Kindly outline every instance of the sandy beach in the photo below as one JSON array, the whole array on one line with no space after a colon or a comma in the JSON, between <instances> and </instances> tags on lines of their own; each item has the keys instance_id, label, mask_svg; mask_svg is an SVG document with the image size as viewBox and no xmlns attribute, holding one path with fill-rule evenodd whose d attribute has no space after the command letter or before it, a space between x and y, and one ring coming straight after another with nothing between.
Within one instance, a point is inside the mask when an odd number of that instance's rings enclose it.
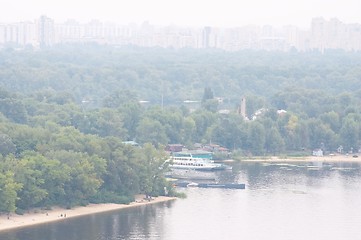
<instances>
[{"instance_id":1,"label":"sandy beach","mask_svg":"<svg viewBox=\"0 0 361 240\"><path fill-rule=\"evenodd\" d=\"M361 156L359 157L354 157L350 155L329 155L325 156L317 156L297 157L270 157L260 158L262 157L256 158L242 159L241 162L250 162L254 161L265 162L357 162L361 163Z\"/></svg>"},{"instance_id":2,"label":"sandy beach","mask_svg":"<svg viewBox=\"0 0 361 240\"><path fill-rule=\"evenodd\" d=\"M163 197L165 196L156 197L149 201L144 199L144 196L137 196L136 201L129 204L91 204L87 206L83 207L76 207L72 209L54 208L51 210L33 210L28 213L21 215L12 214L8 217L6 214L0 215L0 231L4 231L13 229L17 228L26 227L46 223L58 221L63 221L67 219L81 216L104 212L127 208L140 206L148 204L152 204L174 200L177 199L172 197Z\"/></svg>"}]
</instances>

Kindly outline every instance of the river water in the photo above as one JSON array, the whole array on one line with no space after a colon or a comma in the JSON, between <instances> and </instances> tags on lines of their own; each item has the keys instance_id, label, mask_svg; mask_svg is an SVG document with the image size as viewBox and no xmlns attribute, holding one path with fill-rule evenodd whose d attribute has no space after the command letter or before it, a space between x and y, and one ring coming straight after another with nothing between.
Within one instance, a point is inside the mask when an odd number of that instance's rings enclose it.
<instances>
[{"instance_id":1,"label":"river water","mask_svg":"<svg viewBox=\"0 0 361 240\"><path fill-rule=\"evenodd\" d=\"M164 203L81 217L64 221L0 233L0 240L150 240L154 239L171 240L234 240L238 239L257 240L342 240L361 240L361 172L360 165L355 163L329 164L311 163L283 164L243 163L234 165L233 171L225 171L214 173L219 181L245 183L247 189L219 189L179 188L179 192L186 192L187 198Z\"/></svg>"}]
</instances>

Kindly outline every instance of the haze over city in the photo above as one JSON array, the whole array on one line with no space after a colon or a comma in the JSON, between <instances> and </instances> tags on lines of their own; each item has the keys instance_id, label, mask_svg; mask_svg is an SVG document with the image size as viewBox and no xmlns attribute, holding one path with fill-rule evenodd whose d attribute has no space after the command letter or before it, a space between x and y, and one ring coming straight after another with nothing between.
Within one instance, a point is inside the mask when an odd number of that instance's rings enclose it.
<instances>
[{"instance_id":1,"label":"haze over city","mask_svg":"<svg viewBox=\"0 0 361 240\"><path fill-rule=\"evenodd\" d=\"M333 0L318 0L290 1L282 0L268 1L264 0L242 1L231 0L215 1L193 1L189 0L177 1L158 0L148 1L143 0L123 1L113 1L109 0L97 1L86 1L56 0L52 1L40 0L27 1L25 0L13 0L2 4L0 11L0 23L26 21L35 19L42 15L50 16L57 22L63 22L69 19L75 19L81 22L87 22L93 19L98 19L122 24L137 23L148 21L152 24L161 25L167 25L171 24L189 26L204 26L227 27L243 26L251 24L280 26L287 25L294 25L303 28L309 28L312 18L316 17L333 18L337 18L346 23L361 23L361 16L359 12L359 0L345 0L341 2Z\"/></svg>"}]
</instances>

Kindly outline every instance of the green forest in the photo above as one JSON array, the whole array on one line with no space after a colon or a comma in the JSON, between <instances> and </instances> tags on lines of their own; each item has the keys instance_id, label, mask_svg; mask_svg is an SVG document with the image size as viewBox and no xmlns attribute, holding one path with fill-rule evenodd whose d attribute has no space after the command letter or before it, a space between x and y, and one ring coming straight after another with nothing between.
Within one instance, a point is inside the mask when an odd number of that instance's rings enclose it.
<instances>
[{"instance_id":1,"label":"green forest","mask_svg":"<svg viewBox=\"0 0 361 240\"><path fill-rule=\"evenodd\" d=\"M337 51L313 52L278 52L256 51L227 52L213 49L176 49L98 46L91 45L64 45L41 50L27 49L19 51L9 48L0 50L0 212L20 212L36 207L50 207L56 205L67 207L104 202L126 203L132 201L134 194L142 193L155 196L165 194L164 188L175 194L163 174L166 169L163 163L168 158L163 148L168 144L180 143L191 149L195 143L215 143L230 149L234 155L243 156L285 155L294 153L311 154L313 149L321 149L328 153L336 152L341 145L344 153L357 153L361 147L361 53ZM242 96L246 99L247 120L237 113ZM140 147L131 146L124 143L131 140L139 143Z\"/></svg>"}]
</instances>

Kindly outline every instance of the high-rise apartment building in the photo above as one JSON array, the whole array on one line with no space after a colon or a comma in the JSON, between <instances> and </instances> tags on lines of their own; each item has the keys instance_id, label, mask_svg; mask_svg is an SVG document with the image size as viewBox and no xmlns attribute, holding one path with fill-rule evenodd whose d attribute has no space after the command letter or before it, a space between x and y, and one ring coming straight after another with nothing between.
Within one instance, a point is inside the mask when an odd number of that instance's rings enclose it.
<instances>
[{"instance_id":1,"label":"high-rise apartment building","mask_svg":"<svg viewBox=\"0 0 361 240\"><path fill-rule=\"evenodd\" d=\"M204 48L217 48L218 46L218 34L216 33L216 29L209 26L205 27L204 27L202 31L202 43L201 47Z\"/></svg>"},{"instance_id":2,"label":"high-rise apartment building","mask_svg":"<svg viewBox=\"0 0 361 240\"><path fill-rule=\"evenodd\" d=\"M45 16L41 16L38 22L38 30L39 44L40 48L48 47L53 45L54 43L55 33L55 29L54 20Z\"/></svg>"},{"instance_id":3,"label":"high-rise apartment building","mask_svg":"<svg viewBox=\"0 0 361 240\"><path fill-rule=\"evenodd\" d=\"M18 34L17 40L17 44L24 46L31 45L31 46L35 46L38 44L37 27L35 23L29 22L23 22L16 24L17 26L17 36Z\"/></svg>"},{"instance_id":4,"label":"high-rise apartment building","mask_svg":"<svg viewBox=\"0 0 361 240\"><path fill-rule=\"evenodd\" d=\"M55 43L75 43L80 41L80 39L83 39L85 34L85 30L83 25L79 24L77 21L73 20L69 20L63 24L55 24L55 34L54 39Z\"/></svg>"},{"instance_id":5,"label":"high-rise apartment building","mask_svg":"<svg viewBox=\"0 0 361 240\"><path fill-rule=\"evenodd\" d=\"M4 45L6 42L6 24L0 24L0 45Z\"/></svg>"},{"instance_id":6,"label":"high-rise apartment building","mask_svg":"<svg viewBox=\"0 0 361 240\"><path fill-rule=\"evenodd\" d=\"M311 29L311 48L314 49L318 49L322 51L325 49L327 32L327 23L325 19L323 18L314 18L313 20L312 18Z\"/></svg>"}]
</instances>

